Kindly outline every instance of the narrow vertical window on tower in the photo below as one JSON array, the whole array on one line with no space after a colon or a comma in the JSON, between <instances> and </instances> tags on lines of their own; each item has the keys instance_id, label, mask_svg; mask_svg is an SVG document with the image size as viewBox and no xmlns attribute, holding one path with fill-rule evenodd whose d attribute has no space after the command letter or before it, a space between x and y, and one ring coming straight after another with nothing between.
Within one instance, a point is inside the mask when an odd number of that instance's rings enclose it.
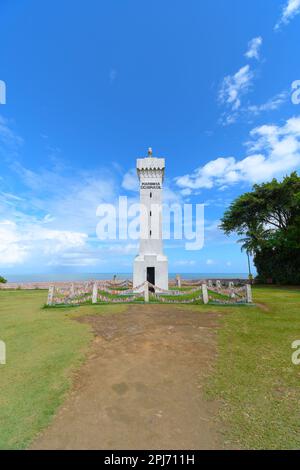
<instances>
[{"instance_id":1,"label":"narrow vertical window on tower","mask_svg":"<svg viewBox=\"0 0 300 470\"><path fill-rule=\"evenodd\" d=\"M152 198L152 192L150 192L150 198Z\"/></svg>"}]
</instances>

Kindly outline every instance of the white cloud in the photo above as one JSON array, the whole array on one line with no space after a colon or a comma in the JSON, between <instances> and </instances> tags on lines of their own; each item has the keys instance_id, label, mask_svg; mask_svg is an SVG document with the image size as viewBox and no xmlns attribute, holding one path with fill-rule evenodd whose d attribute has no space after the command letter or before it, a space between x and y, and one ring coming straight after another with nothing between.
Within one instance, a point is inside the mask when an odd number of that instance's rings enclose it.
<instances>
[{"instance_id":1,"label":"white cloud","mask_svg":"<svg viewBox=\"0 0 300 470\"><path fill-rule=\"evenodd\" d=\"M50 259L66 252L72 252L72 250L84 247L87 239L87 234L68 231L50 230L45 228L37 222L33 224L22 225L10 220L2 220L0 223L0 266L6 267L24 263L28 259L34 257L41 263L46 262Z\"/></svg>"},{"instance_id":2,"label":"white cloud","mask_svg":"<svg viewBox=\"0 0 300 470\"><path fill-rule=\"evenodd\" d=\"M230 245L236 243L238 237L234 234L228 237L223 232L220 227L221 222L218 218L218 220L205 220L205 246ZM229 205L232 201L231 197L227 202L223 200L222 204L213 204L214 207L221 207L223 212Z\"/></svg>"},{"instance_id":3,"label":"white cloud","mask_svg":"<svg viewBox=\"0 0 300 470\"><path fill-rule=\"evenodd\" d=\"M248 49L246 53L245 54L246 57L250 59L254 58L258 60L259 60L259 56L261 45L262 47L263 40L261 36L260 36L252 39L248 44Z\"/></svg>"},{"instance_id":4,"label":"white cloud","mask_svg":"<svg viewBox=\"0 0 300 470\"><path fill-rule=\"evenodd\" d=\"M168 183L169 182L165 182L163 190L163 203L169 205L178 203L176 204L179 204L181 201L181 195L171 189Z\"/></svg>"},{"instance_id":5,"label":"white cloud","mask_svg":"<svg viewBox=\"0 0 300 470\"><path fill-rule=\"evenodd\" d=\"M110 83L112 83L116 80L117 76L117 70L115 68L111 68L109 72L109 79Z\"/></svg>"},{"instance_id":6,"label":"white cloud","mask_svg":"<svg viewBox=\"0 0 300 470\"><path fill-rule=\"evenodd\" d=\"M226 104L231 107L232 111L235 111L239 109L241 105L241 97L247 93L251 87L254 75L251 70L249 65L246 65L233 75L226 76L223 81L219 93L219 98L222 103Z\"/></svg>"},{"instance_id":7,"label":"white cloud","mask_svg":"<svg viewBox=\"0 0 300 470\"><path fill-rule=\"evenodd\" d=\"M25 246L22 246L16 225L14 222L8 220L4 220L0 222L0 266L8 266L23 263L27 256L27 251Z\"/></svg>"},{"instance_id":8,"label":"white cloud","mask_svg":"<svg viewBox=\"0 0 300 470\"><path fill-rule=\"evenodd\" d=\"M240 117L249 118L249 115L256 116L263 112L273 111L279 108L286 100L288 95L287 92L282 92L276 95L261 105L254 105L244 104L242 99L252 88L255 72L248 64L241 68L233 75L226 76L223 80L219 92L219 102L227 106L225 110L222 114L219 121L222 125L227 126L235 123ZM248 59L254 59L259 60L260 56L260 50L263 43L263 39L260 35L252 39L248 44L248 49L245 55Z\"/></svg>"},{"instance_id":9,"label":"white cloud","mask_svg":"<svg viewBox=\"0 0 300 470\"><path fill-rule=\"evenodd\" d=\"M139 189L139 182L135 168L134 168L130 170L124 175L122 183L122 187L126 190L131 191L135 191L136 193Z\"/></svg>"},{"instance_id":10,"label":"white cloud","mask_svg":"<svg viewBox=\"0 0 300 470\"><path fill-rule=\"evenodd\" d=\"M269 112L274 111L278 109L289 99L289 94L286 90L282 92L277 94L269 99L264 103L260 104L248 105L241 106L238 110L229 112L230 113L224 112L222 115L220 121L223 125L230 125L235 123L239 119L248 119L261 114L264 112Z\"/></svg>"},{"instance_id":11,"label":"white cloud","mask_svg":"<svg viewBox=\"0 0 300 470\"><path fill-rule=\"evenodd\" d=\"M279 20L275 26L275 30L279 30L282 25L285 25L289 23L291 19L292 19L297 15L300 13L300 0L288 0L284 7L282 11L282 14Z\"/></svg>"},{"instance_id":12,"label":"white cloud","mask_svg":"<svg viewBox=\"0 0 300 470\"><path fill-rule=\"evenodd\" d=\"M114 202L117 194L115 177L106 169L97 169L89 172L75 170L61 160L55 159L47 160L46 166L34 171L21 165L18 161L18 153L22 139L18 137L7 120L0 117L0 149L6 158L7 165L5 169L10 178L0 178L0 265L6 267L13 266L17 264L25 264L27 268L34 266L42 270L48 265L56 266L89 266L101 262L98 251L93 246L93 239L98 221L96 210L99 204L103 202ZM14 194L9 185L10 180L18 182L18 194Z\"/></svg>"},{"instance_id":13,"label":"white cloud","mask_svg":"<svg viewBox=\"0 0 300 470\"><path fill-rule=\"evenodd\" d=\"M196 264L195 260L180 260L175 262L172 264L175 266L194 266Z\"/></svg>"},{"instance_id":14,"label":"white cloud","mask_svg":"<svg viewBox=\"0 0 300 470\"><path fill-rule=\"evenodd\" d=\"M64 253L59 257L53 257L47 262L47 266L54 267L61 267L59 266L68 267L90 267L95 266L103 262L97 257L93 256L89 256L90 254L87 249L79 252L69 253Z\"/></svg>"},{"instance_id":15,"label":"white cloud","mask_svg":"<svg viewBox=\"0 0 300 470\"><path fill-rule=\"evenodd\" d=\"M221 187L225 185L229 186L239 182L253 183L266 181L274 177L279 177L300 167L300 117L295 117L290 119L283 126L267 125L261 126L252 130L250 134L251 140L247 142L248 154L244 159L238 160L233 157L221 157L211 161L205 165L196 169L193 173L176 178L177 185L181 188L188 188L192 190L196 190L202 188L210 189L214 187Z\"/></svg>"},{"instance_id":16,"label":"white cloud","mask_svg":"<svg viewBox=\"0 0 300 470\"><path fill-rule=\"evenodd\" d=\"M31 213L35 211L42 214L46 219L47 224L52 228L61 230L82 231L90 234L95 232L98 220L96 216L96 211L99 204L106 202L110 203L115 201L117 193L116 183L112 175L108 172L97 170L90 172L76 172L72 168L68 168L61 172L54 169L45 169L43 168L38 171L33 171L24 167L18 163L14 163L13 168L14 172L18 175L24 186L22 195L26 201L17 205L23 213Z\"/></svg>"},{"instance_id":17,"label":"white cloud","mask_svg":"<svg viewBox=\"0 0 300 470\"><path fill-rule=\"evenodd\" d=\"M29 242L34 244L36 250L36 242L42 242L41 252L47 255L51 255L70 250L74 248L83 247L88 237L88 235L84 233L68 231L56 230L50 230L38 225L35 225L27 227L20 232L24 234L23 235L22 239Z\"/></svg>"},{"instance_id":18,"label":"white cloud","mask_svg":"<svg viewBox=\"0 0 300 470\"><path fill-rule=\"evenodd\" d=\"M0 115L0 151L1 149L1 145L3 145L13 150L17 148L23 143L23 139L19 136L11 129L9 121L7 119Z\"/></svg>"},{"instance_id":19,"label":"white cloud","mask_svg":"<svg viewBox=\"0 0 300 470\"><path fill-rule=\"evenodd\" d=\"M215 182L215 178L224 178L224 174L226 174L227 170L231 169L235 163L235 159L233 157L229 158L219 158L215 160L209 162L205 165L197 169L193 174L189 175L185 175L176 179L176 182L179 187L186 188L193 190L201 188L210 189L214 186Z\"/></svg>"},{"instance_id":20,"label":"white cloud","mask_svg":"<svg viewBox=\"0 0 300 470\"><path fill-rule=\"evenodd\" d=\"M191 189L190 188L186 188L180 191L182 195L182 196L187 197L191 195L192 193Z\"/></svg>"},{"instance_id":21,"label":"white cloud","mask_svg":"<svg viewBox=\"0 0 300 470\"><path fill-rule=\"evenodd\" d=\"M210 266L215 264L215 261L211 259L207 259L206 262L207 265Z\"/></svg>"},{"instance_id":22,"label":"white cloud","mask_svg":"<svg viewBox=\"0 0 300 470\"><path fill-rule=\"evenodd\" d=\"M138 253L138 243L127 243L121 244L123 243L116 243L118 244L113 244L108 246L107 248L110 253L124 255L129 255L127 254L133 255Z\"/></svg>"},{"instance_id":23,"label":"white cloud","mask_svg":"<svg viewBox=\"0 0 300 470\"><path fill-rule=\"evenodd\" d=\"M61 156L50 160L45 158L45 165L34 170L21 164L16 152L10 152L11 158L7 161L4 170L8 178L0 178L0 267L8 268L18 265L23 265L22 269L38 272L44 271L47 267L98 266L106 265L109 269L125 265L127 258L131 264L133 257L138 251L138 245L127 241L116 243L112 241L102 242L96 236L96 229L99 219L96 215L97 206L102 203L118 204L118 197L122 192L118 179L119 167L111 171L107 168L98 168L93 171L83 171L74 169L69 163L62 160ZM20 142L6 120L0 120L0 144L16 143ZM138 189L138 179L134 168L123 177L123 189L134 191ZM179 191L175 192L166 181L164 187L164 203L180 202L182 197ZM138 201L138 193L134 192L128 199L128 204ZM19 191L14 195L14 189L17 185ZM10 180L14 183L10 187Z\"/></svg>"},{"instance_id":24,"label":"white cloud","mask_svg":"<svg viewBox=\"0 0 300 470\"><path fill-rule=\"evenodd\" d=\"M260 105L251 105L245 110L255 115L258 115L263 112L269 111L273 111L277 109L283 104L285 103L288 97L288 93L284 91L274 96L264 103Z\"/></svg>"}]
</instances>

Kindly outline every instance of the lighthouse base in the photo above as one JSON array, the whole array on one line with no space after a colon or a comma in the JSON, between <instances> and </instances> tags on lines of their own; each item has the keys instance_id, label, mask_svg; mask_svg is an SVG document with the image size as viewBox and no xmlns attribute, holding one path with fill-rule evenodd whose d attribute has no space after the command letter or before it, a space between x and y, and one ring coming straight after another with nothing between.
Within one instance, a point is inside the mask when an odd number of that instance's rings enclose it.
<instances>
[{"instance_id":1,"label":"lighthouse base","mask_svg":"<svg viewBox=\"0 0 300 470\"><path fill-rule=\"evenodd\" d=\"M133 276L133 288L138 287L146 281L148 281L153 284L162 289L168 290L168 260L166 256L162 255L139 255L134 259Z\"/></svg>"}]
</instances>

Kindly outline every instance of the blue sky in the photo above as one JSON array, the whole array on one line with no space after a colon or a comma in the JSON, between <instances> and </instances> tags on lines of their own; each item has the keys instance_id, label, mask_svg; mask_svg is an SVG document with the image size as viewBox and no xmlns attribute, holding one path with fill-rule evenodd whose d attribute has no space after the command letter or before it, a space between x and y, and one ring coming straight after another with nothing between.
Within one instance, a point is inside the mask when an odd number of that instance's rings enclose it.
<instances>
[{"instance_id":1,"label":"blue sky","mask_svg":"<svg viewBox=\"0 0 300 470\"><path fill-rule=\"evenodd\" d=\"M102 242L96 238L96 209L99 203L116 201L119 195L127 195L133 202L137 197L132 171L137 157L146 156L147 148L152 145L155 156L166 157L166 199L170 202L205 203L205 247L197 252L185 251L183 242L165 241L171 272L247 272L247 262L234 237L225 237L218 228L220 218L232 199L251 188L254 183L268 180L274 176L281 177L300 167L300 106L292 102L292 83L300 79L300 0L229 0L199 1L168 0L147 2L143 0L42 0L0 0L0 78L6 85L6 104L0 104L0 271L5 274L39 272L130 272L137 247L133 241Z\"/></svg>"}]
</instances>

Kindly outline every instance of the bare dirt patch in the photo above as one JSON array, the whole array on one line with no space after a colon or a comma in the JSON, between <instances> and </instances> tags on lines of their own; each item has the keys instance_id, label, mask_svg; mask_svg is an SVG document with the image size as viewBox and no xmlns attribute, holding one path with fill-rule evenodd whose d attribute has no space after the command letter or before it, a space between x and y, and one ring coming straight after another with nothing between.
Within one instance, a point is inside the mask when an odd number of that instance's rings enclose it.
<instances>
[{"instance_id":1,"label":"bare dirt patch","mask_svg":"<svg viewBox=\"0 0 300 470\"><path fill-rule=\"evenodd\" d=\"M217 405L204 399L202 390L205 380L214 364L216 353L216 340L215 335L220 313L202 313L181 307L169 305L128 306L128 311L120 314L93 315L77 319L92 325L95 337L89 357L78 373L73 389L50 426L32 445L33 449L210 449L222 447L215 419Z\"/></svg>"},{"instance_id":2,"label":"bare dirt patch","mask_svg":"<svg viewBox=\"0 0 300 470\"><path fill-rule=\"evenodd\" d=\"M260 303L256 302L256 306L257 306L263 310L265 312L270 312L270 308L267 304L263 303Z\"/></svg>"}]
</instances>

